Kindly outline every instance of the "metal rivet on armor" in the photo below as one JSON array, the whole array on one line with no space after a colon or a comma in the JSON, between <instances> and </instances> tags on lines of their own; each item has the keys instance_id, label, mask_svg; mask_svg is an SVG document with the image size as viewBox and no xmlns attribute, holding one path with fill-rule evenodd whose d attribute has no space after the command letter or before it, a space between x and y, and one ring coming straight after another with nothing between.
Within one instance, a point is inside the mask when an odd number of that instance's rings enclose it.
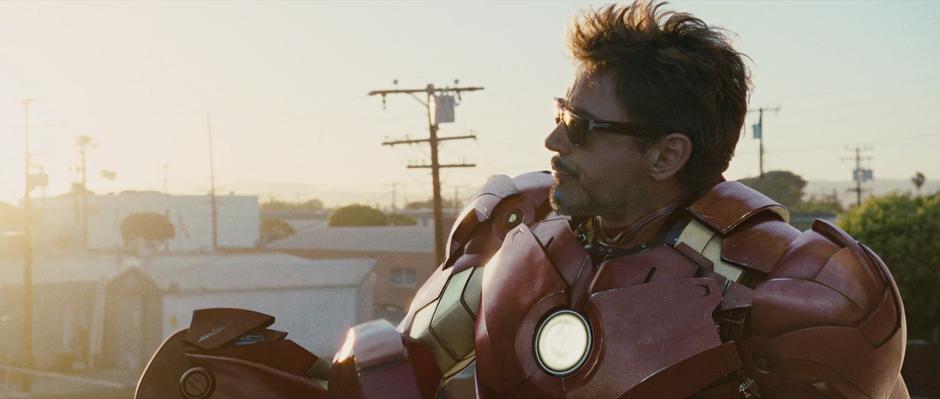
<instances>
[{"instance_id":1,"label":"metal rivet on armor","mask_svg":"<svg viewBox=\"0 0 940 399\"><path fill-rule=\"evenodd\" d=\"M214 391L215 385L215 380L213 374L208 370L202 367L194 367L186 371L181 377L179 383L180 392L185 399L206 399L210 397Z\"/></svg>"},{"instance_id":2,"label":"metal rivet on armor","mask_svg":"<svg viewBox=\"0 0 940 399\"><path fill-rule=\"evenodd\" d=\"M754 364L758 371L765 373L769 373L770 364L770 360L765 355L761 354L754 354Z\"/></svg>"},{"instance_id":3,"label":"metal rivet on armor","mask_svg":"<svg viewBox=\"0 0 940 399\"><path fill-rule=\"evenodd\" d=\"M521 215L521 211L518 209L512 209L507 215L505 219L506 223L509 227L513 227L520 223L522 218Z\"/></svg>"}]
</instances>

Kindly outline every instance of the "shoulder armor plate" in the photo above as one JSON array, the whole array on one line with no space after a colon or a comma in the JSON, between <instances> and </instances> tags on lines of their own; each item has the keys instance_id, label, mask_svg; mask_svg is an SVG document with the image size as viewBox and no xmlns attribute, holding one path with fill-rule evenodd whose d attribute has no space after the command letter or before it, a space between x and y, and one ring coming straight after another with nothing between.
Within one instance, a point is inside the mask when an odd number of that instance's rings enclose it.
<instances>
[{"instance_id":1,"label":"shoulder armor plate","mask_svg":"<svg viewBox=\"0 0 940 399\"><path fill-rule=\"evenodd\" d=\"M821 382L846 397L887 397L901 381L899 374L904 351L905 327L903 306L895 284L886 267L876 255L833 224L818 219L811 229L793 240L769 273L768 279L756 287L752 304L749 338L742 343L742 355L746 371L755 378L763 390L786 389L788 384Z\"/></svg>"},{"instance_id":2,"label":"shoulder armor plate","mask_svg":"<svg viewBox=\"0 0 940 399\"><path fill-rule=\"evenodd\" d=\"M727 234L736 227L752 217L765 212L773 213L785 222L789 222L789 213L783 206L761 193L737 181L727 181L718 184L688 207L687 210L698 219L707 225L723 234Z\"/></svg>"}]
</instances>

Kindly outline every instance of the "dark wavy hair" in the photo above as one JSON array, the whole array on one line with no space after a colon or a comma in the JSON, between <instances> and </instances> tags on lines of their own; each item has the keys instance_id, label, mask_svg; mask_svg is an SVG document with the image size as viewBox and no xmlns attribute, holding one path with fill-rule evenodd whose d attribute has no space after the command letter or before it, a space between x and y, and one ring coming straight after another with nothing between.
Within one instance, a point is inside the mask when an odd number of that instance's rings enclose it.
<instances>
[{"instance_id":1,"label":"dark wavy hair","mask_svg":"<svg viewBox=\"0 0 940 399\"><path fill-rule=\"evenodd\" d=\"M692 156L677 177L692 191L701 191L717 183L728 166L738 140L746 112L750 85L749 71L743 60L746 56L733 48L723 29L710 26L690 14L662 10L663 3L637 1L627 6L610 5L600 9L588 10L572 25L568 33L569 47L584 72L608 72L613 74L618 98L631 120L652 128L639 139L641 147L646 148L667 134L675 132L687 135L693 144Z\"/></svg>"}]
</instances>

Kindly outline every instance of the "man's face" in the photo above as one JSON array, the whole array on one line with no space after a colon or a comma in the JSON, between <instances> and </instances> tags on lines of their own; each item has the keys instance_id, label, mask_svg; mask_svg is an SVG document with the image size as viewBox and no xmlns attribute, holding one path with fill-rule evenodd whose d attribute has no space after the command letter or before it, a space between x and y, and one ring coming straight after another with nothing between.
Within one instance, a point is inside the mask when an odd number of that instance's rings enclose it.
<instances>
[{"instance_id":1,"label":"man's face","mask_svg":"<svg viewBox=\"0 0 940 399\"><path fill-rule=\"evenodd\" d=\"M564 123L559 123L545 139L545 147L557 154L552 159L553 174L555 178L551 197L553 208L560 213L577 217L596 215L615 220L648 208L650 204L644 194L651 181L649 174L649 163L634 137L605 131L589 131L584 143L577 147L568 140ZM610 74L601 72L596 74L579 74L569 92L566 104L579 115L588 119L622 122L629 122L630 118L616 97L614 79Z\"/></svg>"}]
</instances>

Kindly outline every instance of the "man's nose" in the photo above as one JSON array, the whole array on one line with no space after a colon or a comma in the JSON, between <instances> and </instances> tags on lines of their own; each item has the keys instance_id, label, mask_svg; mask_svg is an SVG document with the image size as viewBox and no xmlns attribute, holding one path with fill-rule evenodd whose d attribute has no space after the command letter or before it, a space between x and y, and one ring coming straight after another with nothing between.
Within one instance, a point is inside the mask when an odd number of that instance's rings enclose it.
<instances>
[{"instance_id":1,"label":"man's nose","mask_svg":"<svg viewBox=\"0 0 940 399\"><path fill-rule=\"evenodd\" d=\"M562 154L568 153L572 147L571 143L567 139L566 129L563 123L558 123L545 139L544 145L548 150Z\"/></svg>"}]
</instances>

